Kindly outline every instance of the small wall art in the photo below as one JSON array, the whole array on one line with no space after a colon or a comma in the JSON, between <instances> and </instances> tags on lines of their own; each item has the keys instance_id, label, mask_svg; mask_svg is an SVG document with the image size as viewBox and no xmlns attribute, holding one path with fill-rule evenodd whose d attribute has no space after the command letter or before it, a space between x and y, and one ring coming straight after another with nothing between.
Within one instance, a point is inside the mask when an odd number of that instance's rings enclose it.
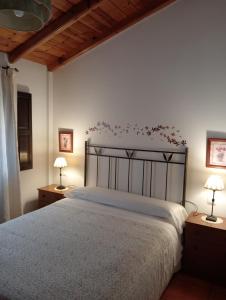
<instances>
[{"instance_id":1,"label":"small wall art","mask_svg":"<svg viewBox=\"0 0 226 300\"><path fill-rule=\"evenodd\" d=\"M71 129L59 129L59 152L65 152L72 153L73 151L73 130Z\"/></svg>"},{"instance_id":2,"label":"small wall art","mask_svg":"<svg viewBox=\"0 0 226 300\"><path fill-rule=\"evenodd\" d=\"M207 141L206 161L206 167L219 168L226 168L226 139L214 138L208 138Z\"/></svg>"}]
</instances>

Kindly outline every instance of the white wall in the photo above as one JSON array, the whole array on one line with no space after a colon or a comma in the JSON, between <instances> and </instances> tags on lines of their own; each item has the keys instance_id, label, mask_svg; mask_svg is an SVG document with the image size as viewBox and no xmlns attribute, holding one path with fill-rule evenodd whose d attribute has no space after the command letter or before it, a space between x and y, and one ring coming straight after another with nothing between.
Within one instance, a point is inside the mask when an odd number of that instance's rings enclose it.
<instances>
[{"instance_id":1,"label":"white wall","mask_svg":"<svg viewBox=\"0 0 226 300\"><path fill-rule=\"evenodd\" d=\"M33 136L33 169L29 170L21 171L21 182L22 200L24 212L27 212L37 208L38 193L37 188L48 185L48 84L48 73L46 67L39 64L33 63L26 60L21 60L14 65L19 69L19 73L15 73L15 81L17 86L17 90L21 91L30 92L32 95L32 114Z\"/></svg>"},{"instance_id":2,"label":"white wall","mask_svg":"<svg viewBox=\"0 0 226 300\"><path fill-rule=\"evenodd\" d=\"M64 155L69 159L70 167L65 170L65 183L79 185L83 183L83 166L82 155L86 129L101 120L108 121L114 124L132 122L142 125L154 126L158 124L173 125L180 129L183 137L187 140L189 149L189 160L187 194L187 200L198 202L200 211L209 212L210 208L211 192L203 190L203 185L209 173L222 173L226 184L225 170L209 169L205 168L206 145L207 131L222 132L217 134L226 138L226 125L225 121L226 103L226 40L225 36L226 20L225 16L226 8L226 0L181 0L157 14L148 18L81 57L71 64L54 72L54 133L56 156L58 147L57 132L58 128L73 128L75 132L75 153ZM164 146L156 139L152 140L142 137L127 136L122 139L105 135L93 135L92 140L96 142L124 145ZM216 214L226 216L226 193L218 192L215 210Z\"/></svg>"}]
</instances>

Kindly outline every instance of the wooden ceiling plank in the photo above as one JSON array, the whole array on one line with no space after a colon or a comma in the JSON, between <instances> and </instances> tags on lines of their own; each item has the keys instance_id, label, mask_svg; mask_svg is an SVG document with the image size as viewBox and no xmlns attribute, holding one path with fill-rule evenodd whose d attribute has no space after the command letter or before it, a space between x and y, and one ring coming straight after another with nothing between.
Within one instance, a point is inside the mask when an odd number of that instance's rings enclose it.
<instances>
[{"instance_id":1,"label":"wooden ceiling plank","mask_svg":"<svg viewBox=\"0 0 226 300\"><path fill-rule=\"evenodd\" d=\"M76 42L80 43L80 44L84 43L84 40L82 39L77 35L73 33L68 30L65 30L62 34L71 39L75 41Z\"/></svg>"},{"instance_id":2,"label":"wooden ceiling plank","mask_svg":"<svg viewBox=\"0 0 226 300\"><path fill-rule=\"evenodd\" d=\"M79 21L84 25L82 26L84 26L88 28L95 33L95 35L99 36L104 32L99 30L100 29L97 29L93 26L84 20Z\"/></svg>"},{"instance_id":3,"label":"wooden ceiling plank","mask_svg":"<svg viewBox=\"0 0 226 300\"><path fill-rule=\"evenodd\" d=\"M100 6L101 10L102 10L117 22L121 22L122 20L126 18L126 15L124 14L110 2L108 1L103 2Z\"/></svg>"},{"instance_id":4,"label":"wooden ceiling plank","mask_svg":"<svg viewBox=\"0 0 226 300\"><path fill-rule=\"evenodd\" d=\"M65 31L62 33L57 35L53 38L47 42L48 44L55 43L56 45L60 45L61 47L66 41L70 46L68 47L72 48L74 47L74 45L78 44L78 42L74 42L76 41L72 39L68 39L68 36L65 35ZM79 41L80 45L81 43Z\"/></svg>"},{"instance_id":5,"label":"wooden ceiling plank","mask_svg":"<svg viewBox=\"0 0 226 300\"><path fill-rule=\"evenodd\" d=\"M124 14L126 16L130 16L132 14L136 13L136 9L137 10L132 4L133 3L127 0L120 0L120 2L117 0L111 0L111 3L115 5L114 6L121 10Z\"/></svg>"},{"instance_id":6,"label":"wooden ceiling plank","mask_svg":"<svg viewBox=\"0 0 226 300\"><path fill-rule=\"evenodd\" d=\"M32 54L37 56L38 57L45 59L48 61L50 59L52 60L57 58L58 57L50 54L47 54L41 51L37 50L32 53Z\"/></svg>"},{"instance_id":7,"label":"wooden ceiling plank","mask_svg":"<svg viewBox=\"0 0 226 300\"><path fill-rule=\"evenodd\" d=\"M26 57L26 59L27 59L36 63L43 64L41 65L46 65L47 63L47 61L43 59L37 57L33 55L31 54L33 53L29 53Z\"/></svg>"},{"instance_id":8,"label":"wooden ceiling plank","mask_svg":"<svg viewBox=\"0 0 226 300\"><path fill-rule=\"evenodd\" d=\"M43 57L38 56L35 52L35 51L31 53L30 53L25 56L25 58L34 62L39 63L43 65L47 66L48 62L51 61L53 62L55 60L52 56L52 58L48 57L48 60ZM50 59L52 60L49 60Z\"/></svg>"},{"instance_id":9,"label":"wooden ceiling plank","mask_svg":"<svg viewBox=\"0 0 226 300\"><path fill-rule=\"evenodd\" d=\"M49 61L54 61L56 58L57 57L46 53L44 53L40 51L33 51L33 52L28 54L28 55L25 56L25 58L30 60L35 61L42 64L47 65Z\"/></svg>"},{"instance_id":10,"label":"wooden ceiling plank","mask_svg":"<svg viewBox=\"0 0 226 300\"><path fill-rule=\"evenodd\" d=\"M148 0L130 0L130 1L133 5L134 6L139 9L142 9L144 7L145 3L151 2Z\"/></svg>"},{"instance_id":11,"label":"wooden ceiling plank","mask_svg":"<svg viewBox=\"0 0 226 300\"><path fill-rule=\"evenodd\" d=\"M19 46L9 54L9 61L12 63L24 55L30 52L42 43L46 42L48 40L53 36L63 31L69 27L73 24L79 19L83 17L88 13L89 13L92 8L96 8L103 0L84 0L75 5L64 14L63 14L58 18L50 23L46 26L40 31L27 40L26 42Z\"/></svg>"},{"instance_id":12,"label":"wooden ceiling plank","mask_svg":"<svg viewBox=\"0 0 226 300\"><path fill-rule=\"evenodd\" d=\"M79 33L75 30L72 28L72 26L65 31L70 33L68 34L70 34L77 37L77 38L80 43L83 43L88 39L86 38L81 37Z\"/></svg>"},{"instance_id":13,"label":"wooden ceiling plank","mask_svg":"<svg viewBox=\"0 0 226 300\"><path fill-rule=\"evenodd\" d=\"M70 41L72 40L67 40L69 39L65 40L63 41L65 42L60 43L56 41L48 41L46 44L48 54L49 53L55 53L54 55L57 57L65 56L67 55L76 48L78 47L78 44L75 44ZM42 50L42 45L36 49L44 52L46 52ZM55 50L52 50L53 49Z\"/></svg>"},{"instance_id":14,"label":"wooden ceiling plank","mask_svg":"<svg viewBox=\"0 0 226 300\"><path fill-rule=\"evenodd\" d=\"M94 19L93 19L91 15L88 15L86 16L79 21L84 24L91 29L99 34L103 34L106 30L108 28L110 28L103 25L101 25Z\"/></svg>"},{"instance_id":15,"label":"wooden ceiling plank","mask_svg":"<svg viewBox=\"0 0 226 300\"><path fill-rule=\"evenodd\" d=\"M68 50L63 46L60 45L62 44L58 44L53 42L48 42L43 45L41 45L36 49L39 51L47 52L51 54L52 53L57 57L67 55L65 54L69 53L69 49L71 49L70 47Z\"/></svg>"},{"instance_id":16,"label":"wooden ceiling plank","mask_svg":"<svg viewBox=\"0 0 226 300\"><path fill-rule=\"evenodd\" d=\"M91 11L95 12L95 14L99 16L103 19L108 23L109 23L110 27L114 26L117 22L110 16L107 14L102 10L100 9L102 8L98 7L95 9Z\"/></svg>"},{"instance_id":17,"label":"wooden ceiling plank","mask_svg":"<svg viewBox=\"0 0 226 300\"><path fill-rule=\"evenodd\" d=\"M90 37L93 37L93 33L89 32L84 32L84 30L81 30L80 26L81 25L83 24L78 23L81 24L75 27L76 26L72 26L69 28L72 33L73 34L77 36L81 41L81 43L83 43L87 42L88 39L89 41Z\"/></svg>"},{"instance_id":18,"label":"wooden ceiling plank","mask_svg":"<svg viewBox=\"0 0 226 300\"><path fill-rule=\"evenodd\" d=\"M120 32L133 25L146 17L147 17L154 14L165 7L176 2L178 0L156 0L152 2L151 2L148 8L146 6L144 10L143 10L122 21L116 25L116 26L106 33L101 37L96 39L97 40L93 43L92 41L87 42L84 46L84 49L80 51L77 50L71 53L68 57L64 57L57 59L54 63L50 64L48 64L48 69L49 71L53 71L59 67L64 65L70 61L76 58L97 46L110 38L111 38Z\"/></svg>"},{"instance_id":19,"label":"wooden ceiling plank","mask_svg":"<svg viewBox=\"0 0 226 300\"><path fill-rule=\"evenodd\" d=\"M31 33L24 33L20 32L20 33L17 32L12 30L8 30L6 29L0 28L0 34L1 38L4 37L10 39L11 39L18 42L18 43L22 43L31 36Z\"/></svg>"},{"instance_id":20,"label":"wooden ceiling plank","mask_svg":"<svg viewBox=\"0 0 226 300\"><path fill-rule=\"evenodd\" d=\"M9 50L10 49L16 48L14 47L18 44L15 42L11 41L7 39L1 38L0 41L0 51L4 52L8 52Z\"/></svg>"},{"instance_id":21,"label":"wooden ceiling plank","mask_svg":"<svg viewBox=\"0 0 226 300\"><path fill-rule=\"evenodd\" d=\"M42 47L40 47L37 49L43 52L45 52L56 57L64 56L68 54L70 52L65 51L65 49L63 50L58 47L49 47L47 50L43 51Z\"/></svg>"},{"instance_id":22,"label":"wooden ceiling plank","mask_svg":"<svg viewBox=\"0 0 226 300\"><path fill-rule=\"evenodd\" d=\"M68 3L69 1L72 5L77 4L82 0L68 0Z\"/></svg>"},{"instance_id":23,"label":"wooden ceiling plank","mask_svg":"<svg viewBox=\"0 0 226 300\"><path fill-rule=\"evenodd\" d=\"M111 0L109 0L109 3L122 14L123 17L124 15L124 18L128 16L127 12L126 14L123 8L122 7L122 2L125 0L120 1L120 3L117 3L117 0L115 2Z\"/></svg>"},{"instance_id":24,"label":"wooden ceiling plank","mask_svg":"<svg viewBox=\"0 0 226 300\"><path fill-rule=\"evenodd\" d=\"M55 14L58 15L56 14L61 15L63 11L64 10L61 10L53 5L51 5L51 16L50 21L52 21L53 14L54 16Z\"/></svg>"},{"instance_id":25,"label":"wooden ceiling plank","mask_svg":"<svg viewBox=\"0 0 226 300\"><path fill-rule=\"evenodd\" d=\"M73 5L69 2L64 0L54 0L52 4L52 6L53 6L59 10L63 11L64 12L65 12L71 8L72 6Z\"/></svg>"},{"instance_id":26,"label":"wooden ceiling plank","mask_svg":"<svg viewBox=\"0 0 226 300\"><path fill-rule=\"evenodd\" d=\"M112 24L111 24L104 18L99 15L96 11L92 10L92 14L91 14L93 19L97 22L98 22L104 26L108 28L111 28L112 26Z\"/></svg>"},{"instance_id":27,"label":"wooden ceiling plank","mask_svg":"<svg viewBox=\"0 0 226 300\"><path fill-rule=\"evenodd\" d=\"M79 36L85 40L86 41L92 39L96 39L97 36L96 33L84 24L82 22L78 21L73 27L73 31L79 34Z\"/></svg>"},{"instance_id":28,"label":"wooden ceiling plank","mask_svg":"<svg viewBox=\"0 0 226 300\"><path fill-rule=\"evenodd\" d=\"M69 40L68 37L63 34L59 34L63 37L63 41L61 43L62 50L64 48L67 53L68 51L68 50L77 48L81 43L76 42L73 40ZM57 45L59 44L56 40L55 44Z\"/></svg>"},{"instance_id":29,"label":"wooden ceiling plank","mask_svg":"<svg viewBox=\"0 0 226 300\"><path fill-rule=\"evenodd\" d=\"M54 45L52 44L56 44L58 45L59 43L60 47L63 42L64 42L65 38L62 34L59 34L55 36L51 39L49 40L44 44L50 44Z\"/></svg>"},{"instance_id":30,"label":"wooden ceiling plank","mask_svg":"<svg viewBox=\"0 0 226 300\"><path fill-rule=\"evenodd\" d=\"M58 18L62 13L62 11L58 9L53 6L52 7L51 14L51 18L49 22L49 23Z\"/></svg>"}]
</instances>

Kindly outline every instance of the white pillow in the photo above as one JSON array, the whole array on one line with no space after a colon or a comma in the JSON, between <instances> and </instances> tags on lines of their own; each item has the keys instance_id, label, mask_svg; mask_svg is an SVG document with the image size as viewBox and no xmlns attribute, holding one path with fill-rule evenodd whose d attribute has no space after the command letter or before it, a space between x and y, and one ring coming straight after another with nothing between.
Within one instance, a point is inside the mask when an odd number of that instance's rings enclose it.
<instances>
[{"instance_id":1,"label":"white pillow","mask_svg":"<svg viewBox=\"0 0 226 300\"><path fill-rule=\"evenodd\" d=\"M168 201L143 196L131 193L97 187L82 187L66 192L65 195L66 197L71 198L78 198L91 201L124 209L135 212L141 213L147 215L163 218L165 219L175 227L179 233L182 233L184 224L187 217L187 213L184 207L180 204Z\"/></svg>"}]
</instances>

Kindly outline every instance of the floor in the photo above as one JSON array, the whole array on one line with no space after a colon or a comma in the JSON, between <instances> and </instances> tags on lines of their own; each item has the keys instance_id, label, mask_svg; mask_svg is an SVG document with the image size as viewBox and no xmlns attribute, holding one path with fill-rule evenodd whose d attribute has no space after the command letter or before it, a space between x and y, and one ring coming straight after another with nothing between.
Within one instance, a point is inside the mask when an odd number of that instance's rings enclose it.
<instances>
[{"instance_id":1,"label":"floor","mask_svg":"<svg viewBox=\"0 0 226 300\"><path fill-rule=\"evenodd\" d=\"M226 300L226 287L214 284L207 281L196 278L191 276L184 273L179 272L174 276L169 285L163 294L160 300L217 300Z\"/></svg>"}]
</instances>

